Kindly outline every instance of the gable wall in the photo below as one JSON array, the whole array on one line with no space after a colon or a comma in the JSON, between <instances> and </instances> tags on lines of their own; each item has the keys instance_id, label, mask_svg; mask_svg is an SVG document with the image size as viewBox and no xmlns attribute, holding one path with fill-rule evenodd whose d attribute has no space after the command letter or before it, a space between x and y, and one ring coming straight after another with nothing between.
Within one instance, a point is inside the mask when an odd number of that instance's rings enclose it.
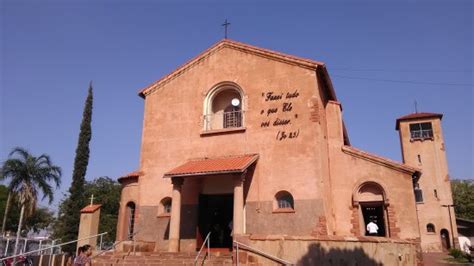
<instances>
[{"instance_id":1,"label":"gable wall","mask_svg":"<svg viewBox=\"0 0 474 266\"><path fill-rule=\"evenodd\" d=\"M334 183L334 205L336 210L337 230L339 235L357 234L357 221L353 221L355 212L359 212L356 206L352 206L353 194L359 185L365 182L371 181L377 183L383 187L389 204L386 208L388 217L388 225L390 233L390 237L405 239L415 239L419 237L419 233L416 210L411 177L409 174L402 173L384 166L359 158L341 152L339 168L340 168L339 178Z\"/></svg>"},{"instance_id":2,"label":"gable wall","mask_svg":"<svg viewBox=\"0 0 474 266\"><path fill-rule=\"evenodd\" d=\"M331 203L332 207L331 211L336 235L344 235L364 236L365 230L365 225L358 205L353 206L353 196L358 187L365 182L375 182L382 187L388 200L385 215L388 219L387 225L391 238L412 239L419 240L420 236L418 226L414 195L412 185L412 177L410 173L394 169L399 167L387 164L378 159L368 159L363 156L356 156L347 150L352 148L344 147L342 121L336 117L342 117L340 103L330 101L326 108L328 119L327 127L330 162Z\"/></svg>"},{"instance_id":3,"label":"gable wall","mask_svg":"<svg viewBox=\"0 0 474 266\"><path fill-rule=\"evenodd\" d=\"M247 231L272 233L277 230L288 230L292 233L310 233L320 215L325 215L322 202L323 194L321 175L327 162L327 155L320 151L325 142L321 132L322 105L315 71L275 61L227 48L223 48L151 94L146 97L140 170L145 173L140 178L140 205L146 207L156 206L161 199L171 195L171 181L162 177L164 173L192 158L258 153L260 157L257 162L247 195L246 202ZM203 103L208 92L213 86L222 81L233 81L244 90L244 106L246 126L246 132L221 135L205 136L200 135L203 128ZM272 214L272 202L276 193L281 190L288 190L294 196L296 213L292 214ZM283 102L290 102L290 100L265 101L265 94L271 91L277 94L297 91L300 95L292 100L293 111L285 113L281 111ZM183 200L183 205L196 205L196 194L190 191L199 186L193 181L186 181L183 188ZM268 120L272 123L276 117L291 119L291 125L262 128L261 123ZM276 138L279 131L299 131L298 138L279 141ZM284 215L291 215L303 224L298 227L284 223ZM261 114L262 109L265 113L270 108L279 108L278 114ZM272 227L264 224L273 220L277 225Z\"/></svg>"}]
</instances>

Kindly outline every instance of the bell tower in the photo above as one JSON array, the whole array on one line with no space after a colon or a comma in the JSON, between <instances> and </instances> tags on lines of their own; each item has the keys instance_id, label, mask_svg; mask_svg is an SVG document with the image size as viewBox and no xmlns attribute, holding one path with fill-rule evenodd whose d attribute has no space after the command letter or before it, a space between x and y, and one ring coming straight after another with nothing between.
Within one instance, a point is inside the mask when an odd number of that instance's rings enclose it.
<instances>
[{"instance_id":1,"label":"bell tower","mask_svg":"<svg viewBox=\"0 0 474 266\"><path fill-rule=\"evenodd\" d=\"M418 168L422 170L422 174L418 181L413 184L416 202L417 211L421 240L421 247L424 252L433 251L445 251L451 248L458 246L456 221L454 212L452 195L447 164L445 144L441 124L442 114L434 113L414 113L398 118L396 122L396 128L399 132L403 161L404 163Z\"/></svg>"}]
</instances>

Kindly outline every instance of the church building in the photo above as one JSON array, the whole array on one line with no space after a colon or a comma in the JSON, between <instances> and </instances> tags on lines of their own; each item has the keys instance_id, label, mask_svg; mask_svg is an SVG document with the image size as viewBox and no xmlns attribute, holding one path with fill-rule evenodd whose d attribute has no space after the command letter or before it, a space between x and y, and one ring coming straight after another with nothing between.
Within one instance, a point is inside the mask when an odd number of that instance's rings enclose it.
<instances>
[{"instance_id":1,"label":"church building","mask_svg":"<svg viewBox=\"0 0 474 266\"><path fill-rule=\"evenodd\" d=\"M231 249L235 239L249 240L269 239L273 236L299 238L310 237L317 240L349 239L359 241L414 243L424 251L439 251L454 246L457 235L441 122L442 115L433 113L416 113L400 117L395 123L400 135L403 163L375 155L352 146L343 121L342 110L324 63L281 53L230 40L225 38L167 75L141 90L138 95L144 99L144 112L140 164L136 171L119 178L122 188L116 240L133 240L143 251L198 251L210 232L211 248ZM376 234L366 229L370 221L377 225Z\"/></svg>"}]
</instances>

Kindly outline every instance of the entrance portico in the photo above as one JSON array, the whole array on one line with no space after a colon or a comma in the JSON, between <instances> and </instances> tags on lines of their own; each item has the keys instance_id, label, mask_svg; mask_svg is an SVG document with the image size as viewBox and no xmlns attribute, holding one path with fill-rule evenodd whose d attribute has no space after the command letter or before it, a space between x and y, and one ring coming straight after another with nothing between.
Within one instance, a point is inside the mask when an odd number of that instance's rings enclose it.
<instances>
[{"instance_id":1,"label":"entrance portico","mask_svg":"<svg viewBox=\"0 0 474 266\"><path fill-rule=\"evenodd\" d=\"M171 213L169 233L169 246L168 250L171 252L178 252L180 248L181 207L182 187L186 179L191 178L205 178L211 176L222 176L222 178L231 178L233 189L233 199L232 236L244 234L244 184L247 174L247 169L255 163L258 157L255 153L249 155L231 156L211 159L207 158L198 160L192 160L170 171L163 176L166 178L170 178L173 185Z\"/></svg>"}]
</instances>

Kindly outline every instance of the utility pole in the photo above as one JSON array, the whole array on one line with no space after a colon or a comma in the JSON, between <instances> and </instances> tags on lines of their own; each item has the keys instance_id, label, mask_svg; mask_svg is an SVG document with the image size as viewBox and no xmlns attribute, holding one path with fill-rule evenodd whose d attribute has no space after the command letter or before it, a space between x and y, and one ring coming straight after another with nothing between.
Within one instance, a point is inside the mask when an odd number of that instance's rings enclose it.
<instances>
[{"instance_id":1,"label":"utility pole","mask_svg":"<svg viewBox=\"0 0 474 266\"><path fill-rule=\"evenodd\" d=\"M451 230L452 242L452 248L455 248L455 240L453 227L452 222L451 214L450 209L456 205L452 204L445 204L447 205L442 205L443 207L447 207L448 209L450 225Z\"/></svg>"}]
</instances>

